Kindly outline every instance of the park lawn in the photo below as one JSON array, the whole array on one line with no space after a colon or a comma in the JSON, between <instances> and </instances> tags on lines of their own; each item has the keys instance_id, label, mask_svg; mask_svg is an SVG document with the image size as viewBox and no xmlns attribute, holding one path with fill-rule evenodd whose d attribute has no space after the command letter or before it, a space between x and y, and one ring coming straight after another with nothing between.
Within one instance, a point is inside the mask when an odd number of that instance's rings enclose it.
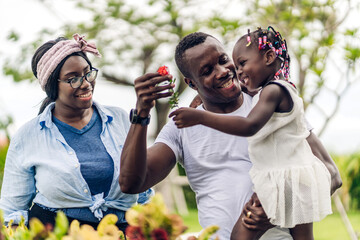
<instances>
[{"instance_id":1,"label":"park lawn","mask_svg":"<svg viewBox=\"0 0 360 240\"><path fill-rule=\"evenodd\" d=\"M181 216L183 219L185 226L189 227L188 228L186 231L186 233L199 232L202 228L199 223L198 218L198 213L197 209L189 209L189 215L185 216Z\"/></svg>"},{"instance_id":2,"label":"park lawn","mask_svg":"<svg viewBox=\"0 0 360 240\"><path fill-rule=\"evenodd\" d=\"M338 212L328 216L320 222L314 223L314 238L317 240L350 240L349 236ZM360 239L360 211L352 211L347 213L352 226Z\"/></svg>"},{"instance_id":3,"label":"park lawn","mask_svg":"<svg viewBox=\"0 0 360 240\"><path fill-rule=\"evenodd\" d=\"M314 238L317 240L350 240L345 227L343 223L339 214L335 213L329 216L328 216L320 222L314 223ZM189 216L182 216L183 220L188 229L186 233L198 232L202 229L198 222L198 217L196 209L189 209ZM354 229L360 237L360 211L351 211L353 212L348 212L348 216L352 225Z\"/></svg>"}]
</instances>

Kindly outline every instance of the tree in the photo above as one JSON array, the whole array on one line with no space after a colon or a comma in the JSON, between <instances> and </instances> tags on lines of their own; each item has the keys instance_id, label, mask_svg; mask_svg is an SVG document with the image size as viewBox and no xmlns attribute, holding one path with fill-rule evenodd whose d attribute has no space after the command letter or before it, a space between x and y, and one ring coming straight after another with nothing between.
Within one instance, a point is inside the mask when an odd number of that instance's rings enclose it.
<instances>
[{"instance_id":1,"label":"tree","mask_svg":"<svg viewBox=\"0 0 360 240\"><path fill-rule=\"evenodd\" d=\"M318 133L319 137L324 132L330 120L334 117L338 110L342 99L350 87L357 81L359 81L359 75L354 74L355 67L359 62L360 56L359 33L357 28L349 29L344 29L343 23L346 21L350 13L358 9L359 4L351 0L331 0L321 1L299 0L283 0L279 1L275 0L266 1L260 0L254 0L248 9L248 14L262 26L272 25L276 27L282 35L286 37L289 46L291 59L296 61L296 77L292 77L292 81L296 82L299 93L304 100L305 110L310 106L314 107L320 112L323 117L323 124ZM319 95L324 92L332 94L334 98L334 103L332 109L328 112L324 112L324 106L319 106L317 99ZM333 75L328 74L335 66L337 74ZM294 67L291 71L294 76Z\"/></svg>"},{"instance_id":2,"label":"tree","mask_svg":"<svg viewBox=\"0 0 360 240\"><path fill-rule=\"evenodd\" d=\"M106 80L123 85L133 85L134 78L150 71L155 72L158 67L165 64L171 66L172 73L178 80L176 85L180 96L185 89L186 85L173 63L174 49L179 40L189 33L199 30L201 26L207 26L206 17L191 13L203 4L196 1L179 0L175 1L165 0L155 0L136 2L137 1L114 0L93 1L75 0L77 7L90 13L92 21L66 24L62 28L65 36L69 38L76 32L86 35L87 39L95 39L98 47L103 57L97 64L101 66L102 75ZM158 100L155 106L157 118L155 137L166 122L170 104L164 100ZM12 75L15 81L29 79L31 75L28 71L18 71L17 64L8 62L4 67L6 75ZM53 34L54 30L46 29L39 34L39 38L30 45L24 47L21 52L22 58L28 60L30 53L32 54L44 37ZM233 20L225 22L234 30L239 27L238 21ZM15 41L19 38L18 34L10 33L9 39ZM219 34L226 35L227 31Z\"/></svg>"},{"instance_id":3,"label":"tree","mask_svg":"<svg viewBox=\"0 0 360 240\"><path fill-rule=\"evenodd\" d=\"M86 35L88 39L95 39L104 57L97 64L101 66L102 76L106 79L117 84L132 85L134 79L144 73L156 70L158 66L165 64L169 65L173 75L178 79L177 90L181 96L186 87L181 75L176 69L173 59L175 45L187 34L198 30L209 32L217 37L227 45L230 51L236 38L244 34L238 30L244 26L265 26L272 25L282 33L288 41L291 56L296 68L292 68L292 81L296 82L300 94L303 98L305 103L305 111L310 106L317 109L323 116L323 124L318 134L322 134L330 121L338 110L342 99L348 89L359 79L355 67L359 60L360 55L359 34L355 27L351 29L344 29L342 25L352 11L356 11L358 6L354 5L354 0L332 0L320 1L298 0L253 0L248 3L228 1L216 2L216 8L223 11L211 11L209 1L181 0L146 0L140 1L118 0L104 0L98 1L74 0L77 8L89 14L91 19L83 22L67 23L62 28L64 35L70 38L73 33L77 32ZM39 38L30 44L22 47L21 57L9 59L4 66L5 74L13 76L14 81L19 81L31 78L32 74L27 68L21 68L23 62L27 61L44 38L48 39L50 35L54 36L55 29L44 29L38 34ZM169 105L166 100L159 100L156 104L156 112L157 128L154 133L155 137L167 120ZM331 110L326 113L317 101L318 96L324 92L333 94L335 101ZM228 8L246 10L246 14L241 14L229 17ZM8 38L12 41L18 41L19 35L15 33L10 33ZM329 76L329 68L336 68L338 76ZM346 61L338 61L344 55ZM46 1L39 1L51 7ZM341 52L342 55L335 55L334 52Z\"/></svg>"}]
</instances>

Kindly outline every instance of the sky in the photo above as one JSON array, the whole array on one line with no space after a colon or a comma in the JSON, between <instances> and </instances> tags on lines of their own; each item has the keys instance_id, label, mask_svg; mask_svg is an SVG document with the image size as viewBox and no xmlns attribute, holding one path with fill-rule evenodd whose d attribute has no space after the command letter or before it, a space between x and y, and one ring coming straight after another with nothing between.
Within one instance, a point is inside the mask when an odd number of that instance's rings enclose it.
<instances>
[{"instance_id":1,"label":"sky","mask_svg":"<svg viewBox=\"0 0 360 240\"><path fill-rule=\"evenodd\" d=\"M30 0L0 0L0 67L3 63L4 57L12 54L17 47L8 43L5 40L9 30L14 30L22 35L20 45L28 42L35 38L34 34L43 28L50 26L55 29L59 27L65 22L70 21L74 18L74 14L67 10L73 8L72 4L68 1L43 1L44 5L38 1ZM334 153L349 153L360 150L360 81L358 81L348 92L341 102L338 114L332 120L324 133L321 137L323 143L329 152ZM10 114L14 119L14 123L9 130L11 135L23 124L36 116L42 100L45 96L38 83L25 81L18 83L14 83L11 78L6 77L0 72L0 118ZM94 95L94 100L104 104L118 106L129 112L131 108L135 107L136 101L136 97L134 89L130 87L119 86L106 81L100 77L97 82ZM314 128L316 134L322 123L318 115L313 111L309 111L306 116ZM190 90L180 97L180 106L187 106L195 94L194 91ZM320 98L319 102L325 111L329 111L332 99L329 95L323 94ZM57 9L57 11L49 11L45 4L53 4L51 9ZM76 15L78 21L82 18L86 19L86 14ZM152 128L152 122L149 127Z\"/></svg>"}]
</instances>

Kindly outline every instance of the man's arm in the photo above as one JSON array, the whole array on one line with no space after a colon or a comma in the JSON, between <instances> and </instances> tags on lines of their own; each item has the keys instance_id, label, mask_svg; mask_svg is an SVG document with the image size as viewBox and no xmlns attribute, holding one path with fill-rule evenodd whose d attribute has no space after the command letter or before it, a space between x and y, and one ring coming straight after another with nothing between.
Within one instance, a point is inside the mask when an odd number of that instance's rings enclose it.
<instances>
[{"instance_id":1,"label":"man's arm","mask_svg":"<svg viewBox=\"0 0 360 240\"><path fill-rule=\"evenodd\" d=\"M140 124L132 124L125 141L121 156L119 182L121 190L125 193L140 193L155 185L166 177L174 166L176 162L175 156L171 149L166 145L162 143L159 143L147 149L147 125L143 126ZM173 93L164 90L175 87L173 84L167 84L162 86L158 86L158 83L169 80L173 77L171 75L161 76L157 73L149 73L140 77L135 80L135 89L137 96L137 105L136 103L137 114L142 117L147 117L151 109L154 105L156 99L164 98L169 96Z\"/></svg>"},{"instance_id":2,"label":"man's arm","mask_svg":"<svg viewBox=\"0 0 360 240\"><path fill-rule=\"evenodd\" d=\"M162 143L157 143L148 149L140 148L139 143L131 144L129 140L129 145L133 146L128 148L124 145L123 153L121 159L121 164L119 182L122 192L127 193L140 193L155 185L164 179L170 172L175 165L176 161L175 155L169 147ZM132 136L131 139L136 141L139 138ZM147 152L144 155L143 152Z\"/></svg>"},{"instance_id":3,"label":"man's arm","mask_svg":"<svg viewBox=\"0 0 360 240\"><path fill-rule=\"evenodd\" d=\"M314 133L311 132L307 140L309 144L314 155L322 161L325 165L330 173L331 177L331 194L333 194L336 190L342 186L342 182L339 171L335 163L329 154L326 150L321 142Z\"/></svg>"}]
</instances>

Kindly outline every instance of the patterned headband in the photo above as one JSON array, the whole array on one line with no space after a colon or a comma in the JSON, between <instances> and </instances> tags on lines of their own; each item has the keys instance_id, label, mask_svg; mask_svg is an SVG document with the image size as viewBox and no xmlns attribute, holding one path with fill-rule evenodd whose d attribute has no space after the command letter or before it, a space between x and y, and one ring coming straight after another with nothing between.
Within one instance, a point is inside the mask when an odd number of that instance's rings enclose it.
<instances>
[{"instance_id":1,"label":"patterned headband","mask_svg":"<svg viewBox=\"0 0 360 240\"><path fill-rule=\"evenodd\" d=\"M73 35L74 40L70 40L60 41L50 48L41 58L37 66L37 76L41 86L43 90L45 90L45 86L50 76L55 69L62 60L66 57L73 53L82 51L83 52L88 52L93 54L97 57L101 57L101 56L94 43L87 43L83 35L82 37L77 33Z\"/></svg>"}]
</instances>

